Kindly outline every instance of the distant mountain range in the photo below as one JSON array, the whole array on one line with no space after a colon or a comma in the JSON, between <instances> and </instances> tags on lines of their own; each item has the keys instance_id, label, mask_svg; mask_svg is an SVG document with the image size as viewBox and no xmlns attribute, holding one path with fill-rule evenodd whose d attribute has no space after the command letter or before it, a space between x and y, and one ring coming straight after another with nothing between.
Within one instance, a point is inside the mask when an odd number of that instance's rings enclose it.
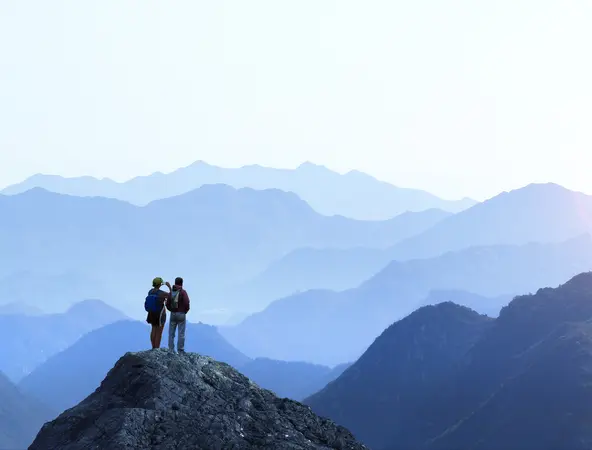
<instances>
[{"instance_id":1,"label":"distant mountain range","mask_svg":"<svg viewBox=\"0 0 592 450\"><path fill-rule=\"evenodd\" d=\"M98 179L90 177L64 178L59 176L37 174L18 184L4 189L1 193L7 195L20 194L37 186L53 192L77 196L95 196L119 199L141 206L156 200L183 194L207 184L225 184L236 188L277 189L295 193L320 213L326 215L339 215L362 220L386 220L408 211L416 212L431 209L440 209L456 213L473 205L475 201L467 198L457 201L447 201L421 190L400 188L378 180L364 173L353 171L343 175L312 163L305 163L294 169L278 169L252 165L235 169L218 167L199 161L189 166L179 169L169 174L157 173L147 176L140 176L121 184L109 179Z\"/></svg>"},{"instance_id":2,"label":"distant mountain range","mask_svg":"<svg viewBox=\"0 0 592 450\"><path fill-rule=\"evenodd\" d=\"M0 449L12 450L28 448L39 430L44 423L55 418L57 413L20 391L5 375L0 372Z\"/></svg>"},{"instance_id":3,"label":"distant mountain range","mask_svg":"<svg viewBox=\"0 0 592 450\"><path fill-rule=\"evenodd\" d=\"M73 293L79 295L80 285L87 283L89 297L99 294L107 301L116 301L119 307L126 312L132 302L142 298L154 276L173 277L184 276L192 293L201 297L200 309L219 308L223 306L209 294L226 286L239 283L257 275L272 262L300 247L326 248L374 247L385 248L411 235L414 228L421 232L448 214L439 212L410 213L387 221L378 222L353 220L342 217L326 217L317 213L294 194L276 190L235 189L224 185L207 185L183 195L153 202L142 208L114 199L74 197L36 189L14 196L0 196L0 215L5 218L0 225L0 269L10 283L21 279L34 289L24 301L33 305L38 297L41 307L60 305L63 310ZM45 283L47 288L44 292L36 287ZM15 290L14 296L24 295L25 291Z\"/></svg>"},{"instance_id":4,"label":"distant mountain range","mask_svg":"<svg viewBox=\"0 0 592 450\"><path fill-rule=\"evenodd\" d=\"M43 310L63 310L70 304L84 297L102 298L130 314L152 278L158 274L167 278L184 276L193 295L200 298L199 311L227 310L227 315L260 310L275 299L311 289L347 290L358 286L391 262L433 257L474 246L558 242L592 230L592 197L550 185L533 185L501 195L454 215L436 210L404 214L388 221L357 221L340 217L326 217L317 213L294 194L276 190L235 189L222 185L207 185L183 195L153 202L143 208L113 199L72 197L37 189L16 196L0 196L0 214L11 219L0 224L0 268L8 285L16 279L26 279L31 290L14 292L16 300L36 306L37 297ZM164 256L172 244L176 247L174 259ZM125 279L126 289L120 288L120 279Z\"/></svg>"},{"instance_id":5,"label":"distant mountain range","mask_svg":"<svg viewBox=\"0 0 592 450\"><path fill-rule=\"evenodd\" d=\"M278 361L265 358L257 358L239 368L240 372L261 386L272 391L280 397L285 397L300 401L322 389L329 383L341 375L350 365L349 363L341 364L332 369L325 366L301 362Z\"/></svg>"},{"instance_id":6,"label":"distant mountain range","mask_svg":"<svg viewBox=\"0 0 592 450\"><path fill-rule=\"evenodd\" d=\"M592 437L587 419L592 415L592 324L592 273L583 273L555 289L545 288L534 294L518 297L502 310L498 319L492 320L459 306L449 303L424 307L389 327L370 347L359 360L328 386L305 401L318 414L329 417L347 427L360 439L372 448L379 450L441 450L458 449L491 450L495 449L524 450L586 449Z\"/></svg>"},{"instance_id":7,"label":"distant mountain range","mask_svg":"<svg viewBox=\"0 0 592 450\"><path fill-rule=\"evenodd\" d=\"M551 184L537 184L502 194L454 214L429 207L381 221L355 220L338 215L323 216L304 201L307 190L238 188L211 183L172 197L164 183L175 179L174 175L155 175L121 184L94 180L87 186L116 186L117 192L155 194L159 185L163 199L133 204L113 198L63 195L39 188L0 197L0 271L4 285L11 287L0 300L0 318L5 319L0 336L6 344L0 351L0 368L19 388L0 382L0 399L5 389L14 399L22 395L25 415L30 401L60 412L90 395L119 357L126 352L146 349L149 326L124 316L143 317L143 300L154 276L184 276L193 303L189 321L204 320L205 312L227 311L235 317L258 310L235 325L218 327L189 323L187 348L226 362L278 395L300 400L320 390L306 401L318 412L348 426L375 450L519 449L513 444L527 442L525 450L561 448L561 435L577 436L578 442L592 442L586 428L568 418L589 416L588 370L592 353L592 274L584 273L592 269L592 197ZM327 169L305 165L294 171L263 169L262 184L273 177L295 180L308 170L325 180ZM353 208L367 196L390 198L360 184L360 197L351 192ZM181 181L195 170L211 170L211 166L199 164L175 173ZM338 181L314 181L321 195ZM243 177L254 179L250 167L228 171ZM517 295L564 283L562 287L512 299ZM0 447L15 437L0 427ZM544 395L542 386L567 386ZM367 214L379 211L366 197ZM21 417L14 417L10 426L19 431ZM92 297L107 301L89 300L66 309L80 299ZM369 180L355 173L338 178ZM346 205L334 195L331 205ZM77 185L62 179L63 187ZM0 421L8 413L0 407Z\"/></svg>"},{"instance_id":8,"label":"distant mountain range","mask_svg":"<svg viewBox=\"0 0 592 450\"><path fill-rule=\"evenodd\" d=\"M93 392L117 360L128 351L140 351L149 347L149 337L150 327L143 322L123 320L101 328L87 334L67 349L53 356L21 381L18 386L22 391L42 401L58 411L62 411L75 405ZM200 324L188 324L186 347L188 351L198 350L205 355L211 356L238 368L250 360L229 344L219 335L214 327ZM166 334L162 341L166 342Z\"/></svg>"},{"instance_id":9,"label":"distant mountain range","mask_svg":"<svg viewBox=\"0 0 592 450\"><path fill-rule=\"evenodd\" d=\"M27 304L23 302L17 301L12 302L0 305L0 315L10 315L19 314L27 316L38 316L46 314L41 308Z\"/></svg>"},{"instance_id":10,"label":"distant mountain range","mask_svg":"<svg viewBox=\"0 0 592 450\"><path fill-rule=\"evenodd\" d=\"M392 259L405 260L415 258L427 258L437 256L449 251L461 250L473 246L484 246L504 244L517 245L533 242L545 243L560 242L592 231L592 196L569 190L555 184L532 184L523 188L503 193L493 198L443 220L424 232L397 244L389 251Z\"/></svg>"},{"instance_id":11,"label":"distant mountain range","mask_svg":"<svg viewBox=\"0 0 592 450\"><path fill-rule=\"evenodd\" d=\"M419 306L434 305L449 302L458 304L469 308L480 313L493 318L498 316L501 309L509 303L513 299L513 295L500 295L493 297L488 297L465 291L450 289L438 289L430 292L427 297Z\"/></svg>"},{"instance_id":12,"label":"distant mountain range","mask_svg":"<svg viewBox=\"0 0 592 450\"><path fill-rule=\"evenodd\" d=\"M273 262L262 273L247 281L212 294L233 309L244 312L246 306L250 307L252 312L264 308L272 301L300 291L315 289L343 290L357 286L378 272L389 263L391 259L388 251L380 248L359 247L355 248L300 248ZM405 213L393 219L398 227L395 234L398 238L419 234L452 215L440 210L429 210L418 213Z\"/></svg>"},{"instance_id":13,"label":"distant mountain range","mask_svg":"<svg viewBox=\"0 0 592 450\"><path fill-rule=\"evenodd\" d=\"M63 262L57 257L54 262L49 262L44 268L32 261L31 266L36 270L24 270L24 263L20 268L12 266L7 262L2 265L6 270L0 278L0 284L6 286L17 284L26 284L26 289L16 289L7 296L0 296L0 314L6 314L11 312L20 314L37 315L42 312L47 313L63 313L72 305L84 299L98 299L111 300L115 296L115 292L113 279L102 278L101 274L86 267L72 268L72 261ZM24 252L38 253L36 249L23 249ZM0 261L4 260L0 255Z\"/></svg>"},{"instance_id":14,"label":"distant mountain range","mask_svg":"<svg viewBox=\"0 0 592 450\"><path fill-rule=\"evenodd\" d=\"M128 351L139 351L149 347L149 325L138 321L122 320L87 333L74 343L35 368L30 374L20 381L19 388L24 392L50 406L57 411L62 411L73 406L91 394L119 357ZM349 364L344 364L334 368L306 363L279 361L260 359L251 360L227 342L212 325L188 323L186 333L186 350L201 353L232 365L261 386L274 392L279 396L300 400L320 390L328 383L339 376ZM167 348L168 324L163 334L163 348ZM74 308L79 310L84 304Z\"/></svg>"},{"instance_id":15,"label":"distant mountain range","mask_svg":"<svg viewBox=\"0 0 592 450\"><path fill-rule=\"evenodd\" d=\"M55 354L67 348L88 332L98 329L106 325L127 318L124 314L100 301L96 300L87 300L79 303L71 307L66 313L46 315L42 314L31 315L19 313L2 314L0 309L0 315L3 325L0 329L0 341L7 344L0 346L0 371L4 372L12 381L18 381Z\"/></svg>"},{"instance_id":16,"label":"distant mountain range","mask_svg":"<svg viewBox=\"0 0 592 450\"><path fill-rule=\"evenodd\" d=\"M519 245L536 242L543 243L561 242L592 231L592 197L571 191L555 184L535 184L500 195L459 213L443 218L430 227L386 249L370 248L330 249L299 249L270 265L264 273L224 295L234 299L237 305L243 297L247 303L256 297L264 304L273 296L280 298L311 289L344 290L357 287L393 260L404 261L412 259L437 257L447 252L463 250L474 246Z\"/></svg>"},{"instance_id":17,"label":"distant mountain range","mask_svg":"<svg viewBox=\"0 0 592 450\"><path fill-rule=\"evenodd\" d=\"M531 291L545 285L556 285L583 271L592 270L592 239L589 234L558 244L530 244L519 246L503 246L475 247L457 252L450 252L436 258L412 260L405 262L392 262L380 272L357 288L337 293L326 290L312 290L277 300L260 313L254 314L234 327L220 327L221 333L235 346L249 356L286 360L296 360L328 365L355 360L389 324L423 305L432 291L445 290L464 291L448 298L463 301L470 297L471 306L476 307L474 296L510 298L514 294ZM483 311L491 311L492 302L489 298L483 306ZM503 305L497 304L494 309L498 309Z\"/></svg>"}]
</instances>

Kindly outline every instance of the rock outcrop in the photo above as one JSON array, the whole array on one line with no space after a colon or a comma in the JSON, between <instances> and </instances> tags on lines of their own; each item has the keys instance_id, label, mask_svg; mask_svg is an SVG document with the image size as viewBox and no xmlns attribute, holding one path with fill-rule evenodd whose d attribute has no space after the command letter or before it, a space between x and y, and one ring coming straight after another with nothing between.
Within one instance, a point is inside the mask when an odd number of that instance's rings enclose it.
<instances>
[{"instance_id":1,"label":"rock outcrop","mask_svg":"<svg viewBox=\"0 0 592 450\"><path fill-rule=\"evenodd\" d=\"M310 408L294 401L279 398L269 391L262 389L228 365L197 354L177 355L165 349L125 354L111 370L98 389L77 406L65 412L41 429L30 450L59 449L63 450L86 449L156 449L160 450L177 449L333 449L354 450L367 448L355 440L348 430L314 414Z\"/></svg>"},{"instance_id":2,"label":"rock outcrop","mask_svg":"<svg viewBox=\"0 0 592 450\"><path fill-rule=\"evenodd\" d=\"M140 321L120 321L88 333L72 345L49 359L21 381L18 386L25 393L40 400L58 412L72 408L94 392L109 371L126 352L133 352L145 350L149 327ZM251 360L234 348L220 335L215 327L203 324L187 323L186 351L201 353L240 369ZM167 340L169 327L165 327L163 342Z\"/></svg>"}]
</instances>

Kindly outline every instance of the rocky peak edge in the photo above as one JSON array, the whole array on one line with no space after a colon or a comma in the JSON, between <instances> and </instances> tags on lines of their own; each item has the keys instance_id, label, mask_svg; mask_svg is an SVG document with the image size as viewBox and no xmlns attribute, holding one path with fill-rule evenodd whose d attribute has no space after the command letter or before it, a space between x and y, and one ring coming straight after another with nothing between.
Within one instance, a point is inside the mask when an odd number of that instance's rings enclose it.
<instances>
[{"instance_id":1,"label":"rocky peak edge","mask_svg":"<svg viewBox=\"0 0 592 450\"><path fill-rule=\"evenodd\" d=\"M93 449L154 449L158 450L179 449L320 449L359 450L367 448L355 440L348 430L314 414L310 408L292 400L278 398L271 392L261 388L230 366L207 357L191 353L180 355L162 349L125 354L114 366L96 391L79 404L43 426L29 450L56 448L67 450L84 448Z\"/></svg>"}]
</instances>

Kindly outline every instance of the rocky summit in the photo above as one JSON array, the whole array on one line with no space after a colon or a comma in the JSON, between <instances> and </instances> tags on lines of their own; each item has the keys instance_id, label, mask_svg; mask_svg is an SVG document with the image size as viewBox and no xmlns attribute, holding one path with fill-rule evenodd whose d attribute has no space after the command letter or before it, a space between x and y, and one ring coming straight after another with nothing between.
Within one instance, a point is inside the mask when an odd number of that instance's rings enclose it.
<instances>
[{"instance_id":1,"label":"rocky summit","mask_svg":"<svg viewBox=\"0 0 592 450\"><path fill-rule=\"evenodd\" d=\"M64 412L55 420L44 425L29 450L59 449L63 450L94 449L153 449L157 450L180 449L291 449L365 449L348 430L314 414L310 408L292 400L278 398L271 392L261 388L227 364L193 353L179 355L164 349L125 354L109 372L97 390L78 405Z\"/></svg>"}]
</instances>

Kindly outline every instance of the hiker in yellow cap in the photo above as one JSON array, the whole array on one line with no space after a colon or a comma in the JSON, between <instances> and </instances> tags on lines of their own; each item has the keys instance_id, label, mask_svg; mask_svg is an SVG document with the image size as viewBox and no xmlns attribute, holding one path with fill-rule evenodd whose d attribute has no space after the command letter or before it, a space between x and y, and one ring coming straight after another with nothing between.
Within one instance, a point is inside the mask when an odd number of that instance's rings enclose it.
<instances>
[{"instance_id":1,"label":"hiker in yellow cap","mask_svg":"<svg viewBox=\"0 0 592 450\"><path fill-rule=\"evenodd\" d=\"M163 283L163 279L160 277L155 277L152 283L152 289L149 291L145 301L145 308L148 314L146 320L151 326L150 338L153 349L160 348L160 345L163 331L166 320L166 315L165 302L171 297L171 286L169 282ZM169 294L161 290L160 289L164 283L169 288Z\"/></svg>"}]
</instances>

